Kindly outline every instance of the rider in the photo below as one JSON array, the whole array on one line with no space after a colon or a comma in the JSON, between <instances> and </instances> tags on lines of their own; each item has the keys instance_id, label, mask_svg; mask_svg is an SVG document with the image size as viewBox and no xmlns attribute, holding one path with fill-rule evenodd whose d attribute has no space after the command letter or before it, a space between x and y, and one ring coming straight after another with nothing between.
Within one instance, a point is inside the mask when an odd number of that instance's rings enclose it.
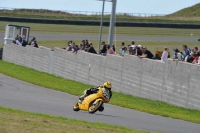
<instances>
[{"instance_id":1,"label":"rider","mask_svg":"<svg viewBox=\"0 0 200 133\"><path fill-rule=\"evenodd\" d=\"M110 82L106 82L102 85L104 86L100 86L87 89L83 95L79 97L81 98L79 98L80 102L82 102L84 98L91 94L93 94L98 92L100 87L104 88L108 90L110 95L109 97L111 100L112 95L112 91L111 90L112 86Z\"/></svg>"}]
</instances>

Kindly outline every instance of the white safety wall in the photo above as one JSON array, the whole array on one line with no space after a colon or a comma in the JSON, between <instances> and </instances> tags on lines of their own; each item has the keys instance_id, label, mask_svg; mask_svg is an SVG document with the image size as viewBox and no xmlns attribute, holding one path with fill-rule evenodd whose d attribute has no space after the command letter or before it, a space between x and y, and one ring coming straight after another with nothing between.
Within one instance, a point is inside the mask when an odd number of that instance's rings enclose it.
<instances>
[{"instance_id":1,"label":"white safety wall","mask_svg":"<svg viewBox=\"0 0 200 133\"><path fill-rule=\"evenodd\" d=\"M38 70L43 72L47 72L51 74L65 78L96 86L101 85L104 81L108 81L112 82L113 86L113 90L116 91L135 96L147 98L149 99L163 101L175 105L188 108L195 109L200 109L200 66L186 63L182 62L173 61L169 59L166 64L159 61L146 59L140 59L134 56L127 56L121 57L113 55L103 56L88 53L79 51L77 54L71 52L67 52L62 49L55 48L53 54L50 49L43 47L37 49L29 46L25 47L21 47L14 45L4 45L3 56L3 60Z\"/></svg>"},{"instance_id":2,"label":"white safety wall","mask_svg":"<svg viewBox=\"0 0 200 133\"><path fill-rule=\"evenodd\" d=\"M3 55L3 60L9 62L19 65L34 69L40 71L49 73L50 59L51 61L50 55L50 51L52 51L48 48L43 47L37 48L32 47L30 46L24 47L12 44L13 45L5 44L3 50L4 50Z\"/></svg>"}]
</instances>

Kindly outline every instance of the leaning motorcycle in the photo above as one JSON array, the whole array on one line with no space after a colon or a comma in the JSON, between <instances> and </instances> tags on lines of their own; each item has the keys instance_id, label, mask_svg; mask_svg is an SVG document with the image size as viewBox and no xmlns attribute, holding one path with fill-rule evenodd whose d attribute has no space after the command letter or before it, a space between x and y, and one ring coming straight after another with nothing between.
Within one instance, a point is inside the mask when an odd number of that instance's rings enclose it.
<instances>
[{"instance_id":1,"label":"leaning motorcycle","mask_svg":"<svg viewBox=\"0 0 200 133\"><path fill-rule=\"evenodd\" d=\"M81 102L78 101L74 106L73 109L75 111L84 110L82 111L87 111L92 114L96 112L97 111L98 111L102 112L104 109L103 103L108 103L110 98L109 91L102 87L100 87L98 92L94 94L92 94L84 98L85 99Z\"/></svg>"}]
</instances>

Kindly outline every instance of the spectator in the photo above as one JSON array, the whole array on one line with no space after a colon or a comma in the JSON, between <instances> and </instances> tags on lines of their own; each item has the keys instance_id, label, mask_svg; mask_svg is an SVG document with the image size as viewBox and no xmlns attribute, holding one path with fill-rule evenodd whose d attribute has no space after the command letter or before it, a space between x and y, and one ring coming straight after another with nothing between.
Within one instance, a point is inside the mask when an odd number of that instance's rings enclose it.
<instances>
[{"instance_id":1,"label":"spectator","mask_svg":"<svg viewBox=\"0 0 200 133\"><path fill-rule=\"evenodd\" d=\"M112 48L115 53L115 45L112 45Z\"/></svg>"},{"instance_id":2,"label":"spectator","mask_svg":"<svg viewBox=\"0 0 200 133\"><path fill-rule=\"evenodd\" d=\"M197 54L196 49L197 48L198 50L197 46L195 49L195 47L191 49L190 54L189 56L188 54L187 61L187 62L192 63L194 58L193 57L192 55L195 54Z\"/></svg>"},{"instance_id":3,"label":"spectator","mask_svg":"<svg viewBox=\"0 0 200 133\"><path fill-rule=\"evenodd\" d=\"M173 58L175 58L177 56L175 50L178 48L174 47L173 50L174 51L172 59Z\"/></svg>"},{"instance_id":4,"label":"spectator","mask_svg":"<svg viewBox=\"0 0 200 133\"><path fill-rule=\"evenodd\" d=\"M142 55L142 51L141 51L140 47L137 46L135 47L136 51L135 55L137 56L141 56Z\"/></svg>"},{"instance_id":5,"label":"spectator","mask_svg":"<svg viewBox=\"0 0 200 133\"><path fill-rule=\"evenodd\" d=\"M164 50L162 54L161 61L165 63L166 63L168 56L168 52L166 47L164 47Z\"/></svg>"},{"instance_id":6,"label":"spectator","mask_svg":"<svg viewBox=\"0 0 200 133\"><path fill-rule=\"evenodd\" d=\"M72 47L72 51L73 53L77 53L77 52L79 49L78 45L75 44L75 42L73 42Z\"/></svg>"},{"instance_id":7,"label":"spectator","mask_svg":"<svg viewBox=\"0 0 200 133\"><path fill-rule=\"evenodd\" d=\"M83 50L83 44L79 44L79 49L82 50Z\"/></svg>"},{"instance_id":8,"label":"spectator","mask_svg":"<svg viewBox=\"0 0 200 133\"><path fill-rule=\"evenodd\" d=\"M198 56L200 56L200 48L197 53Z\"/></svg>"},{"instance_id":9,"label":"spectator","mask_svg":"<svg viewBox=\"0 0 200 133\"><path fill-rule=\"evenodd\" d=\"M131 43L132 49L135 49L135 42L133 40Z\"/></svg>"},{"instance_id":10,"label":"spectator","mask_svg":"<svg viewBox=\"0 0 200 133\"><path fill-rule=\"evenodd\" d=\"M129 50L129 55L135 55L136 53L136 51L135 46L131 45L128 46Z\"/></svg>"},{"instance_id":11,"label":"spectator","mask_svg":"<svg viewBox=\"0 0 200 133\"><path fill-rule=\"evenodd\" d=\"M102 42L102 46L103 46L101 50L100 49L99 54L106 55L106 51L107 51L105 42Z\"/></svg>"},{"instance_id":12,"label":"spectator","mask_svg":"<svg viewBox=\"0 0 200 133\"><path fill-rule=\"evenodd\" d=\"M178 61L183 61L184 60L184 56L182 52L180 52L176 47L174 50L175 54L174 55L173 60L178 59Z\"/></svg>"},{"instance_id":13,"label":"spectator","mask_svg":"<svg viewBox=\"0 0 200 133\"><path fill-rule=\"evenodd\" d=\"M82 45L81 49L84 50L85 50L85 40L82 40Z\"/></svg>"},{"instance_id":14,"label":"spectator","mask_svg":"<svg viewBox=\"0 0 200 133\"><path fill-rule=\"evenodd\" d=\"M97 53L93 46L92 42L90 42L89 45L88 49L87 47L87 52L95 54L97 54Z\"/></svg>"},{"instance_id":15,"label":"spectator","mask_svg":"<svg viewBox=\"0 0 200 133\"><path fill-rule=\"evenodd\" d=\"M34 36L31 41L30 41L28 45L32 45L31 46L35 43L34 42L36 39Z\"/></svg>"},{"instance_id":16,"label":"spectator","mask_svg":"<svg viewBox=\"0 0 200 133\"><path fill-rule=\"evenodd\" d=\"M194 48L194 53L196 53L199 57L198 52L199 54L198 47L194 47L193 50Z\"/></svg>"},{"instance_id":17,"label":"spectator","mask_svg":"<svg viewBox=\"0 0 200 133\"><path fill-rule=\"evenodd\" d=\"M199 59L198 55L194 53L193 52L192 57L193 59L192 64L197 64Z\"/></svg>"},{"instance_id":18,"label":"spectator","mask_svg":"<svg viewBox=\"0 0 200 133\"><path fill-rule=\"evenodd\" d=\"M14 44L16 44L16 42L18 39L18 34L13 41Z\"/></svg>"},{"instance_id":19,"label":"spectator","mask_svg":"<svg viewBox=\"0 0 200 133\"><path fill-rule=\"evenodd\" d=\"M68 43L68 48L67 46L66 51L72 51L72 44L70 40Z\"/></svg>"},{"instance_id":20,"label":"spectator","mask_svg":"<svg viewBox=\"0 0 200 133\"><path fill-rule=\"evenodd\" d=\"M190 56L190 51L186 45L183 45L184 55L184 61L188 62L186 61L188 61L188 57Z\"/></svg>"},{"instance_id":21,"label":"spectator","mask_svg":"<svg viewBox=\"0 0 200 133\"><path fill-rule=\"evenodd\" d=\"M82 46L83 44L82 49L83 50L84 50L88 48L89 48L89 44L87 38L86 40L82 40Z\"/></svg>"},{"instance_id":22,"label":"spectator","mask_svg":"<svg viewBox=\"0 0 200 133\"><path fill-rule=\"evenodd\" d=\"M85 41L86 48L89 47L90 47L90 45L87 39Z\"/></svg>"},{"instance_id":23,"label":"spectator","mask_svg":"<svg viewBox=\"0 0 200 133\"><path fill-rule=\"evenodd\" d=\"M142 47L142 51L143 55L141 56L137 56L140 58L147 58L152 59L154 55L148 50L147 49L146 47Z\"/></svg>"},{"instance_id":24,"label":"spectator","mask_svg":"<svg viewBox=\"0 0 200 133\"><path fill-rule=\"evenodd\" d=\"M126 54L127 48L128 47L126 47L124 42L122 42L121 45L120 56L124 56Z\"/></svg>"},{"instance_id":25,"label":"spectator","mask_svg":"<svg viewBox=\"0 0 200 133\"><path fill-rule=\"evenodd\" d=\"M37 43L35 39L32 46L38 48L38 44Z\"/></svg>"},{"instance_id":26,"label":"spectator","mask_svg":"<svg viewBox=\"0 0 200 133\"><path fill-rule=\"evenodd\" d=\"M72 46L73 45L73 41L71 39L68 43L70 43L68 44Z\"/></svg>"},{"instance_id":27,"label":"spectator","mask_svg":"<svg viewBox=\"0 0 200 133\"><path fill-rule=\"evenodd\" d=\"M23 36L22 41L22 46L24 46L24 48L27 44L27 42L25 36Z\"/></svg>"},{"instance_id":28,"label":"spectator","mask_svg":"<svg viewBox=\"0 0 200 133\"><path fill-rule=\"evenodd\" d=\"M131 55L132 55L132 49L131 45L128 45L128 54Z\"/></svg>"},{"instance_id":29,"label":"spectator","mask_svg":"<svg viewBox=\"0 0 200 133\"><path fill-rule=\"evenodd\" d=\"M22 46L22 42L21 44L22 38L20 36L19 38L15 38L17 39L15 40L17 45Z\"/></svg>"},{"instance_id":30,"label":"spectator","mask_svg":"<svg viewBox=\"0 0 200 133\"><path fill-rule=\"evenodd\" d=\"M111 45L107 45L107 54L115 54L114 50L109 46Z\"/></svg>"}]
</instances>

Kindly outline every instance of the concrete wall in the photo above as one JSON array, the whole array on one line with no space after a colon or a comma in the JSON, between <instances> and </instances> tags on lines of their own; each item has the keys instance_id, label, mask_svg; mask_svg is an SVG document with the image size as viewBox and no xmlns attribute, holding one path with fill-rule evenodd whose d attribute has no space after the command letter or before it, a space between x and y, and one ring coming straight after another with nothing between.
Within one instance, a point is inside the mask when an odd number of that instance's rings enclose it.
<instances>
[{"instance_id":1,"label":"concrete wall","mask_svg":"<svg viewBox=\"0 0 200 133\"><path fill-rule=\"evenodd\" d=\"M69 79L96 86L101 85L105 81L111 81L113 85L113 90L116 91L121 92L135 96L147 98L149 99L163 101L175 105L188 108L195 109L200 109L200 66L186 63L169 60L165 63L158 61L146 59L140 59L134 56L129 56L121 57L113 55L104 56L96 55L80 51L76 54L69 52L64 51L63 49L55 48L53 53L50 49L42 47L38 49L30 47L21 47L14 45L4 45L3 60L17 64L29 67L37 70L54 74L54 75Z\"/></svg>"},{"instance_id":2,"label":"concrete wall","mask_svg":"<svg viewBox=\"0 0 200 133\"><path fill-rule=\"evenodd\" d=\"M32 46L23 47L16 45L12 44L12 45L5 44L3 50L4 48L3 55L3 60L9 62L19 65L34 69L43 72L48 72L49 74L50 62L50 54L51 50L48 48L42 47L38 48L30 47Z\"/></svg>"}]
</instances>

